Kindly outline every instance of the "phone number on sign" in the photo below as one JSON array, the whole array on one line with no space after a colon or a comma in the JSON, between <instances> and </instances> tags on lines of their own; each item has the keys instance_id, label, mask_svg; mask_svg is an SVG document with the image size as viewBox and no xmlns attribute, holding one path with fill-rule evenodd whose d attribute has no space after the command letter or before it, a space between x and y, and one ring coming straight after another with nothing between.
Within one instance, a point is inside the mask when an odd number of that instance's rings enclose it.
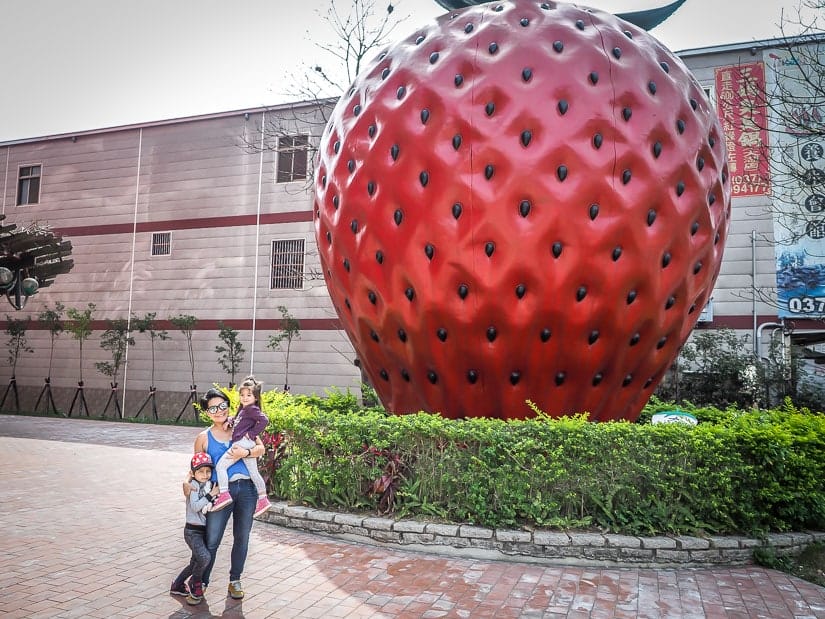
<instances>
[{"instance_id":1,"label":"phone number on sign","mask_svg":"<svg viewBox=\"0 0 825 619\"><path fill-rule=\"evenodd\" d=\"M825 313L825 297L815 297L801 296L788 299L788 308L791 313Z\"/></svg>"},{"instance_id":2,"label":"phone number on sign","mask_svg":"<svg viewBox=\"0 0 825 619\"><path fill-rule=\"evenodd\" d=\"M746 194L758 194L767 193L768 187L766 180L759 174L738 174L730 176L731 187L733 195Z\"/></svg>"}]
</instances>

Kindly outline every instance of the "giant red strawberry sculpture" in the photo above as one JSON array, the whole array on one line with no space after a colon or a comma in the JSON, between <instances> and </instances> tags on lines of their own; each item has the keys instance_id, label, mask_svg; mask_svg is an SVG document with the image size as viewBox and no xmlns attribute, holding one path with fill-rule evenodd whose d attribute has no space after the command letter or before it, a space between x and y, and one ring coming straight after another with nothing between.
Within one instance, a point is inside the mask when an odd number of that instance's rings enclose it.
<instances>
[{"instance_id":1,"label":"giant red strawberry sculpture","mask_svg":"<svg viewBox=\"0 0 825 619\"><path fill-rule=\"evenodd\" d=\"M728 225L730 197L724 141L719 123L702 90L680 60L647 33L607 13L559 3L511 0L451 12L379 56L338 103L321 140L316 176L315 225L320 257L331 298L368 376L385 406L393 412L432 411L451 417L477 416L519 418L532 415L528 399L552 416L587 411L593 420L635 419L693 327L718 275Z\"/></svg>"}]
</instances>

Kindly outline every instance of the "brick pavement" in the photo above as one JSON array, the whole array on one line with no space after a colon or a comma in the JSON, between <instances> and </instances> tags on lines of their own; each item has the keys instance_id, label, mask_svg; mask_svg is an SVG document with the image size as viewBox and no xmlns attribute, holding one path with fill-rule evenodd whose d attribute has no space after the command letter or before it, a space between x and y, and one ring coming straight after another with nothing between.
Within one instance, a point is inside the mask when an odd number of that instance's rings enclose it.
<instances>
[{"instance_id":1,"label":"brick pavement","mask_svg":"<svg viewBox=\"0 0 825 619\"><path fill-rule=\"evenodd\" d=\"M190 608L182 598L168 595L169 581L189 557L182 539L183 505L179 489L197 429L174 427L0 415L0 445L6 466L0 472L0 613L3 617L180 618L188 617L385 618L487 617L586 618L825 618L825 589L775 571L756 567L669 570L569 567L443 557L345 542L306 534L259 522L253 526L249 557L243 579L247 598L238 602L226 597L231 530L220 550L206 602Z\"/></svg>"}]
</instances>

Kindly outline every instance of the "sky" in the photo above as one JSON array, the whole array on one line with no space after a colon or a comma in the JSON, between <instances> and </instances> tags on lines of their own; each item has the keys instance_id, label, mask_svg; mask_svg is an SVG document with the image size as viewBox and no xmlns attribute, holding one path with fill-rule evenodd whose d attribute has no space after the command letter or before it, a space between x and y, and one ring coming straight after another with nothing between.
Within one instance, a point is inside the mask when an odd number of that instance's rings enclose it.
<instances>
[{"instance_id":1,"label":"sky","mask_svg":"<svg viewBox=\"0 0 825 619\"><path fill-rule=\"evenodd\" d=\"M40 0L36 2L0 0L0 142L271 105L295 98L290 84L308 67L318 64L332 72L335 64L317 46L336 41L322 17L331 0ZM780 36L781 13L796 19L798 0L689 0L666 22L651 32L673 51ZM445 11L432 0L393 0L394 14L400 21L391 38L397 41ZM670 0L594 0L580 3L613 12L625 12L665 5ZM354 0L334 0L342 11ZM382 10L390 0L376 0Z\"/></svg>"}]
</instances>

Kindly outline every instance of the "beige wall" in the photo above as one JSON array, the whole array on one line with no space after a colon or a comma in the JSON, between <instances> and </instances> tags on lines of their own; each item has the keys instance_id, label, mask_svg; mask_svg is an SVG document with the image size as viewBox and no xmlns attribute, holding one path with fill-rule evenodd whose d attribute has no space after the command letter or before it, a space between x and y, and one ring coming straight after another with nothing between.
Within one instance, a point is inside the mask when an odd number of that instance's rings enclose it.
<instances>
[{"instance_id":1,"label":"beige wall","mask_svg":"<svg viewBox=\"0 0 825 619\"><path fill-rule=\"evenodd\" d=\"M305 323L290 355L290 384L293 392L322 393L331 386L359 391L360 379L351 346L335 322L335 316L322 279L307 277L303 290L269 290L272 240L304 238L307 274L319 268L311 217L312 199L305 181L275 184L275 152L251 152L244 142L258 142L265 114L259 111L246 117L241 113L205 119L110 131L10 145L2 149L1 165L8 168L3 187L5 214L20 227L34 221L47 222L72 241L74 269L37 294L15 318L33 316L58 301L83 310L90 301L96 305L95 321L156 312L158 320L181 314L192 314L202 322L193 339L197 360L196 382L200 388L229 380L219 366L214 348L219 344L216 321L239 321L239 338L247 353L237 379L249 372L251 366L268 387L284 386L284 354L266 347L268 336L277 329L278 305L286 305L293 316ZM161 392L187 392L191 381L185 338L173 327L167 327L171 339L156 342L155 385ZM35 353L23 355L16 371L18 385L39 389L48 370L49 334L31 328L27 338ZM151 383L149 335L135 333L136 345L129 349L125 380L132 402L140 401ZM52 378L54 388L73 390L78 379L78 343L66 332L56 340ZM90 394L99 388L104 397L109 380L95 369L95 362L111 360L108 352L99 348L103 322L84 345L83 377ZM42 164L41 200L38 205L14 206L18 165ZM152 233L171 231L171 256L151 256ZM7 364L1 364L0 380L11 374ZM273 215L283 216L285 223L265 223ZM258 213L265 221L256 225Z\"/></svg>"}]
</instances>

